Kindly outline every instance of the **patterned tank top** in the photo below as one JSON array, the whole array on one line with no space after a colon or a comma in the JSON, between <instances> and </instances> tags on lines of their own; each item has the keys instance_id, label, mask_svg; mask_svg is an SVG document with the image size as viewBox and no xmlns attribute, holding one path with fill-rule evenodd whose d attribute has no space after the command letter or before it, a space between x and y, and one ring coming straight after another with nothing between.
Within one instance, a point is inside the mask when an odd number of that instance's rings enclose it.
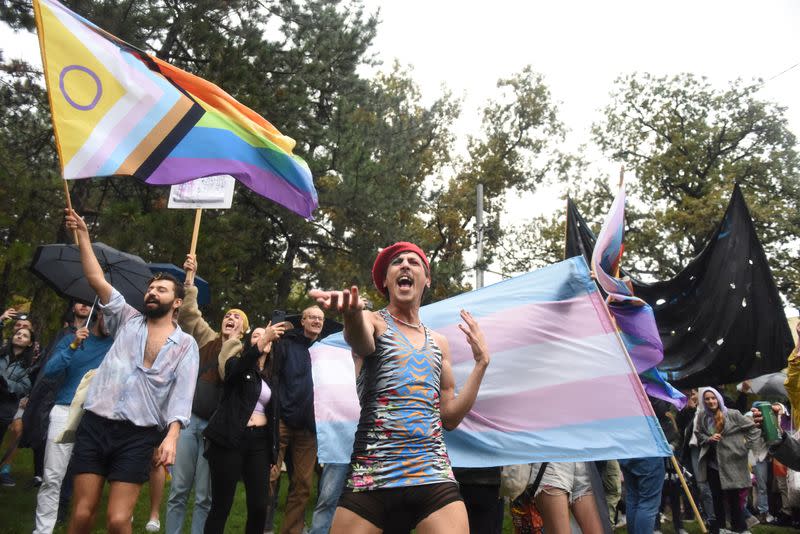
<instances>
[{"instance_id":1,"label":"patterned tank top","mask_svg":"<svg viewBox=\"0 0 800 534\"><path fill-rule=\"evenodd\" d=\"M385 309L379 312L387 324L387 329L376 341L376 351L364 359L357 381L357 386L361 410L351 461L351 473L346 486L354 491L362 491L384 488L423 485L455 480L443 438L440 410L440 381L442 365L442 353L426 327L424 344L420 349L413 347Z\"/></svg>"}]
</instances>

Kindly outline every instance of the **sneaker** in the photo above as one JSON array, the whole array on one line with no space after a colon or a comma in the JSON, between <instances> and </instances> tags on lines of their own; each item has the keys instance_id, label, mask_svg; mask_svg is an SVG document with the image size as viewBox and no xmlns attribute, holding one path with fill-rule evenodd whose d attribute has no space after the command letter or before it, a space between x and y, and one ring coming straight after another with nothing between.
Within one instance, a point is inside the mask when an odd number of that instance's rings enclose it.
<instances>
[{"instance_id":1,"label":"sneaker","mask_svg":"<svg viewBox=\"0 0 800 534\"><path fill-rule=\"evenodd\" d=\"M620 514L618 517L616 524L616 528L620 528L626 526L626 518L625 514Z\"/></svg>"},{"instance_id":2,"label":"sneaker","mask_svg":"<svg viewBox=\"0 0 800 534\"><path fill-rule=\"evenodd\" d=\"M678 533L679 534L690 534L685 529L681 528Z\"/></svg>"},{"instance_id":3,"label":"sneaker","mask_svg":"<svg viewBox=\"0 0 800 534\"><path fill-rule=\"evenodd\" d=\"M160 530L160 521L157 519L150 519L146 524L144 529L148 532L159 532Z\"/></svg>"},{"instance_id":4,"label":"sneaker","mask_svg":"<svg viewBox=\"0 0 800 534\"><path fill-rule=\"evenodd\" d=\"M758 517L751 515L745 519L746 525L748 529L751 528L760 523Z\"/></svg>"},{"instance_id":5,"label":"sneaker","mask_svg":"<svg viewBox=\"0 0 800 534\"><path fill-rule=\"evenodd\" d=\"M39 487L41 486L43 481L42 477L38 476L34 476L30 483L30 487L35 488L35 487Z\"/></svg>"},{"instance_id":6,"label":"sneaker","mask_svg":"<svg viewBox=\"0 0 800 534\"><path fill-rule=\"evenodd\" d=\"M0 475L0 485L8 487L13 487L17 484L9 472L2 472Z\"/></svg>"}]
</instances>

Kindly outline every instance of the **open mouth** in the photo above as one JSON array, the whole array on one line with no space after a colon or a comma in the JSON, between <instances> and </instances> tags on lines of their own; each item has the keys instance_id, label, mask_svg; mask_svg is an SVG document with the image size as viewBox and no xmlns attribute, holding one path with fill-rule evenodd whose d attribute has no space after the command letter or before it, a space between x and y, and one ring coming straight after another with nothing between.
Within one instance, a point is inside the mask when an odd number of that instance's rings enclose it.
<instances>
[{"instance_id":1,"label":"open mouth","mask_svg":"<svg viewBox=\"0 0 800 534\"><path fill-rule=\"evenodd\" d=\"M228 321L224 323L224 328L229 329L233 329L235 326L235 322L233 321Z\"/></svg>"},{"instance_id":2,"label":"open mouth","mask_svg":"<svg viewBox=\"0 0 800 534\"><path fill-rule=\"evenodd\" d=\"M400 288L411 288L413 285L413 280L410 276L406 275L402 275L397 279L397 283Z\"/></svg>"}]
</instances>

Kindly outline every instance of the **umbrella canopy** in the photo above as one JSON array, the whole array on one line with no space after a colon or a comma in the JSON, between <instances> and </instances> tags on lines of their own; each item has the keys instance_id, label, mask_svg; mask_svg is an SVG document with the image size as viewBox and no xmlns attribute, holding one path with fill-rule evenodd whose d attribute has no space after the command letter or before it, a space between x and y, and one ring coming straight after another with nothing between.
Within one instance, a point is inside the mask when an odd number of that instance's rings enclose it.
<instances>
[{"instance_id":1,"label":"umbrella canopy","mask_svg":"<svg viewBox=\"0 0 800 534\"><path fill-rule=\"evenodd\" d=\"M786 399L788 396L784 383L787 377L785 370L779 372L766 374L749 380L750 390L755 394L765 397L779 398ZM741 391L741 383L736 388Z\"/></svg>"},{"instance_id":2,"label":"umbrella canopy","mask_svg":"<svg viewBox=\"0 0 800 534\"><path fill-rule=\"evenodd\" d=\"M185 270L171 263L149 263L147 266L153 274L160 272L165 272L173 275L181 282L185 281L186 274ZM210 301L210 288L208 282L199 276L195 276L194 283L198 290L198 298L197 296L198 305L207 305Z\"/></svg>"},{"instance_id":3,"label":"umbrella canopy","mask_svg":"<svg viewBox=\"0 0 800 534\"><path fill-rule=\"evenodd\" d=\"M78 245L52 244L37 247L30 269L35 274L43 280L62 297L92 303L96 295L84 275ZM144 304L144 294L147 288L147 282L153 275L143 260L138 256L119 251L100 242L91 245L108 282L122 294L128 304L142 312Z\"/></svg>"}]
</instances>

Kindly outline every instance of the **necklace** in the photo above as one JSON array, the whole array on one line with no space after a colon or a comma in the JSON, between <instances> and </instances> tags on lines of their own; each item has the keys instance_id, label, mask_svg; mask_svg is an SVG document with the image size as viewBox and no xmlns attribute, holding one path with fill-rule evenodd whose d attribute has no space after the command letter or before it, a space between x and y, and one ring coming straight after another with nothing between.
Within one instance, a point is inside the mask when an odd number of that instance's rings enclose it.
<instances>
[{"instance_id":1,"label":"necklace","mask_svg":"<svg viewBox=\"0 0 800 534\"><path fill-rule=\"evenodd\" d=\"M418 329L422 328L424 323L420 322L417 324L410 323L403 320L395 316L390 312L389 313L387 309L387 313L396 321L402 324L411 328Z\"/></svg>"}]
</instances>

